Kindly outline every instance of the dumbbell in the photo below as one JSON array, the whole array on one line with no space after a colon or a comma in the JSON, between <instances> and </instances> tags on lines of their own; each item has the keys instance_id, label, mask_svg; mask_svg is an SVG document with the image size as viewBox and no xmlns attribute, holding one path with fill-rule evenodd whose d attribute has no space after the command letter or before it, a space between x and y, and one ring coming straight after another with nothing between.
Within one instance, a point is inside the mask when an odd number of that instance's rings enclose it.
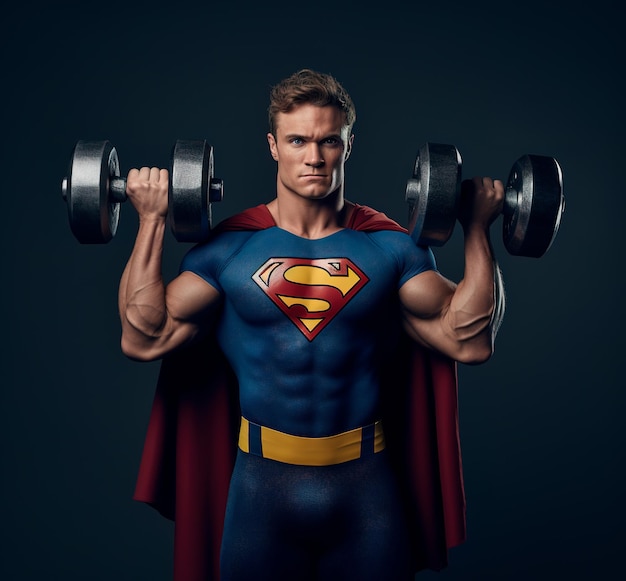
<instances>
[{"instance_id":1,"label":"dumbbell","mask_svg":"<svg viewBox=\"0 0 626 581\"><path fill-rule=\"evenodd\" d=\"M505 188L505 198L503 206L503 241L508 252L513 255L529 257L541 257L549 249L557 234L565 207L562 171L558 161L551 157L527 154L519 158L512 166ZM457 217L461 185L462 156L454 145L426 143L418 151L412 177L406 182L405 198L409 205L409 232L416 243L431 246L441 246L447 242L453 231Z\"/></svg>"},{"instance_id":2,"label":"dumbbell","mask_svg":"<svg viewBox=\"0 0 626 581\"><path fill-rule=\"evenodd\" d=\"M98 244L107 243L115 236L119 220L120 206L126 199L126 179L120 177L119 161L116 149L108 140L100 141L81 140L76 143L72 151L67 175L62 181L62 196L67 205L70 227L77 240L83 244ZM199 242L207 239L212 226L211 203L221 201L223 197L223 180L214 177L214 165L213 148L204 140L177 140L172 149L170 159L170 172L168 196L168 219L171 231L179 242Z\"/></svg>"}]
</instances>

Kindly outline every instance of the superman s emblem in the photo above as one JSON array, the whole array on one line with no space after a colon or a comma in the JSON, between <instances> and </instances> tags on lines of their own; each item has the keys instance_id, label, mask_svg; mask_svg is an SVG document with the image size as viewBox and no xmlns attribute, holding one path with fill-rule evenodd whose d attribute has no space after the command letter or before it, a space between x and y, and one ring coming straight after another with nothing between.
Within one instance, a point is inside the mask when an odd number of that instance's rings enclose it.
<instances>
[{"instance_id":1,"label":"superman s emblem","mask_svg":"<svg viewBox=\"0 0 626 581\"><path fill-rule=\"evenodd\" d=\"M296 258L270 258L251 277L257 284L278 307L298 328L311 342L320 332L364 286L369 280L363 272L350 260L345 258L308 259Z\"/></svg>"}]
</instances>

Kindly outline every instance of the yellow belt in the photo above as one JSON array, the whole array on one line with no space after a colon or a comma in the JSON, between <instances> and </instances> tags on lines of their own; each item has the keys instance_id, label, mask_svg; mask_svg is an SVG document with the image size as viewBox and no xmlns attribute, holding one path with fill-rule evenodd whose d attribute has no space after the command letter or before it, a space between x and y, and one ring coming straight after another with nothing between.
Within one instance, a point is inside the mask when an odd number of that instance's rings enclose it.
<instances>
[{"instance_id":1,"label":"yellow belt","mask_svg":"<svg viewBox=\"0 0 626 581\"><path fill-rule=\"evenodd\" d=\"M289 464L313 466L323 466L337 464L360 458L360 457L382 451L385 446L384 436L381 422L358 428L332 436L315 438L290 435L276 430L255 424L242 417L239 438L239 447L243 452L255 454L266 458Z\"/></svg>"}]
</instances>

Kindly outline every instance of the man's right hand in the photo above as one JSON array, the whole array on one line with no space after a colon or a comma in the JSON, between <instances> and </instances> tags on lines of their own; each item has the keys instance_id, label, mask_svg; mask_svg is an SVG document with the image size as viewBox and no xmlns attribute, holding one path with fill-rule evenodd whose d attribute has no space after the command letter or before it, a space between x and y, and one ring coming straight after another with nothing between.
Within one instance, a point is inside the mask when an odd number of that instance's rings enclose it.
<instances>
[{"instance_id":1,"label":"man's right hand","mask_svg":"<svg viewBox=\"0 0 626 581\"><path fill-rule=\"evenodd\" d=\"M140 220L163 220L167 216L168 208L168 192L169 174L168 170L155 167L143 167L139 169L134 168L130 170L127 177L126 190L129 199L139 215Z\"/></svg>"}]
</instances>

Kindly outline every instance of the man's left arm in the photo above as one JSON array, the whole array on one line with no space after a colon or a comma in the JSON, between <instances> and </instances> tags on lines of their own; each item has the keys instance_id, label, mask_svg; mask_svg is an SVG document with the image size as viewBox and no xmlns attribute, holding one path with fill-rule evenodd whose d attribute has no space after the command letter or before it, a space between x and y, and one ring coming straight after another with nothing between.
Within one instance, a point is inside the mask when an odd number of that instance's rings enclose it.
<instances>
[{"instance_id":1,"label":"man's left arm","mask_svg":"<svg viewBox=\"0 0 626 581\"><path fill-rule=\"evenodd\" d=\"M404 316L404 326L411 337L425 346L438 351L459 362L473 364L486 361L493 353L495 337L501 323L504 312L504 294L501 274L495 259L489 236L490 225L501 211L504 197L504 187L501 181L488 178L476 178L463 182L459 219L464 232L464 244L465 266L463 279L456 285L435 271L427 271L413 277L402 286L399 292Z\"/></svg>"}]
</instances>

